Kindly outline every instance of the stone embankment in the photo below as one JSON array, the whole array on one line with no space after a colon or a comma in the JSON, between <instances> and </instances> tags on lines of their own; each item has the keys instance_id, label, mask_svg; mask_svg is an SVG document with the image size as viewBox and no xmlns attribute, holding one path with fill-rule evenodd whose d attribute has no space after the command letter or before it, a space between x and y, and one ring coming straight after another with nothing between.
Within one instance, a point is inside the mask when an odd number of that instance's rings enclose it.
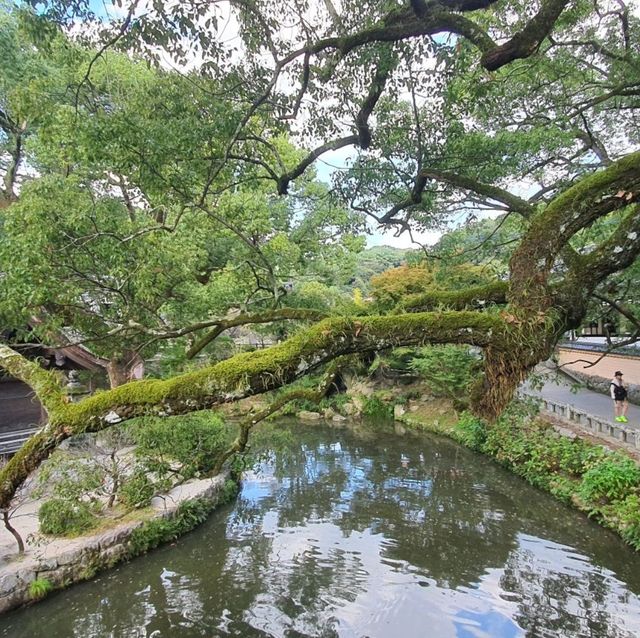
<instances>
[{"instance_id":1,"label":"stone embankment","mask_svg":"<svg viewBox=\"0 0 640 638\"><path fill-rule=\"evenodd\" d=\"M213 510L216 506L229 499L231 484L226 474L209 479L193 480L176 487L167 494L153 499L150 508L141 512L137 519L124 522L93 534L75 538L61 538L39 537L35 544L31 542L24 556L0 557L0 613L32 602L45 593L91 578L98 572L174 538L194 527L202 520L203 513ZM198 505L187 512L187 505Z\"/></svg>"},{"instance_id":2,"label":"stone embankment","mask_svg":"<svg viewBox=\"0 0 640 638\"><path fill-rule=\"evenodd\" d=\"M519 396L523 398L529 398L539 403L542 414L551 416L575 426L585 433L604 440L611 440L626 449L640 451L640 427L615 422L580 409L573 405L560 402L528 393L520 390Z\"/></svg>"}]
</instances>

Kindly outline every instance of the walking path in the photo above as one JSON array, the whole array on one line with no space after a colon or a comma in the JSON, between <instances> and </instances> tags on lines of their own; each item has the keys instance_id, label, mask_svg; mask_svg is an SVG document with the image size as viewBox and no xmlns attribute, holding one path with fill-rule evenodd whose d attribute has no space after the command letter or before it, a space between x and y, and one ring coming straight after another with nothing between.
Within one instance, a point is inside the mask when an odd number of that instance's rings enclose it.
<instances>
[{"instance_id":1,"label":"walking path","mask_svg":"<svg viewBox=\"0 0 640 638\"><path fill-rule=\"evenodd\" d=\"M604 395L582 387L576 392L572 392L572 383L564 374L543 373L547 380L541 390L531 388L529 384L525 383L523 388L527 394L541 397L548 400L573 406L578 410L588 413L614 423L614 417L613 400ZM630 403L627 414L628 420L627 426L636 429L640 429L640 407Z\"/></svg>"}]
</instances>

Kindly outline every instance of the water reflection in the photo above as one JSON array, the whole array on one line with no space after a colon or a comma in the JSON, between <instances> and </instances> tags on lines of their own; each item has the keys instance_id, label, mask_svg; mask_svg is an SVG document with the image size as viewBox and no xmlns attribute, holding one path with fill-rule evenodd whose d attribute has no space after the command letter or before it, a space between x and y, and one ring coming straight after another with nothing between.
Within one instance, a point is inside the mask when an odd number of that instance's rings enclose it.
<instances>
[{"instance_id":1,"label":"water reflection","mask_svg":"<svg viewBox=\"0 0 640 638\"><path fill-rule=\"evenodd\" d=\"M0 634L14 638L46 636L66 637L281 636L357 637L422 636L471 638L556 637L630 638L640 634L640 558L611 535L478 456L437 438L413 439L380 434L361 437L350 431L295 425L298 445L270 456L257 473L247 477L238 500L172 547L162 549L42 603L0 619Z\"/></svg>"}]
</instances>

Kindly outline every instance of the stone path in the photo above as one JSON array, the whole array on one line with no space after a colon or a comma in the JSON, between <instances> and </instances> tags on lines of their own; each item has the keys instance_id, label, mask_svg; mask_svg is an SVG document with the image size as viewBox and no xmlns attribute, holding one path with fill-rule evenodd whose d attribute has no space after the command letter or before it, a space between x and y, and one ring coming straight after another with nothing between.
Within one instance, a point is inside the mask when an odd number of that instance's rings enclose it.
<instances>
[{"instance_id":1,"label":"stone path","mask_svg":"<svg viewBox=\"0 0 640 638\"><path fill-rule=\"evenodd\" d=\"M613 401L609 397L582 387L576 392L572 392L572 381L564 375L560 374L542 373L547 379L541 390L533 389L525 382L524 387L527 394L538 396L558 403L562 403L573 406L577 409L614 423ZM629 420L626 425L635 429L640 429L640 407L630 403L627 415Z\"/></svg>"}]
</instances>

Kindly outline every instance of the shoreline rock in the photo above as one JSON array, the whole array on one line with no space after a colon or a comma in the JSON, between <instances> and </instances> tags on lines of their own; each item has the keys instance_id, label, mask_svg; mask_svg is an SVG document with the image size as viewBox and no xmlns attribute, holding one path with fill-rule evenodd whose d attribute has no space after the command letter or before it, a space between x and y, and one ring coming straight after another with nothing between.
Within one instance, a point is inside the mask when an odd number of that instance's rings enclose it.
<instances>
[{"instance_id":1,"label":"shoreline rock","mask_svg":"<svg viewBox=\"0 0 640 638\"><path fill-rule=\"evenodd\" d=\"M36 581L48 581L47 590L52 591L65 588L75 583L85 581L123 561L135 557L160 544L174 539L191 530L219 505L229 500L237 491L237 483L231 480L226 473L212 478L192 480L174 488L167 494L152 500L151 510L142 510L140 518L127 521L109 529L74 538L51 538L21 557L17 555L11 560L0 567L0 614L40 599L31 592L31 585ZM149 534L153 540L144 545L145 533L160 521L174 521L174 526L168 526L164 537L160 534ZM182 516L186 509L197 509L200 516Z\"/></svg>"}]
</instances>

